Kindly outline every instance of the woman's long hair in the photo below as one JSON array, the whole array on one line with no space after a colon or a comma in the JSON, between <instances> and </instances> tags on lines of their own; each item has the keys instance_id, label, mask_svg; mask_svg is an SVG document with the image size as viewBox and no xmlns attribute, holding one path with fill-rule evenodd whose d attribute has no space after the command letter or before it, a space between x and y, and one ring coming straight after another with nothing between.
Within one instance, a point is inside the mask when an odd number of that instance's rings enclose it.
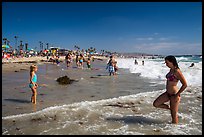
<instances>
[{"instance_id":1,"label":"woman's long hair","mask_svg":"<svg viewBox=\"0 0 204 137\"><path fill-rule=\"evenodd\" d=\"M169 60L167 61L172 62L176 69L179 69L179 67L176 59L175 56L169 55L170 56L166 56L165 59L165 60Z\"/></svg>"}]
</instances>

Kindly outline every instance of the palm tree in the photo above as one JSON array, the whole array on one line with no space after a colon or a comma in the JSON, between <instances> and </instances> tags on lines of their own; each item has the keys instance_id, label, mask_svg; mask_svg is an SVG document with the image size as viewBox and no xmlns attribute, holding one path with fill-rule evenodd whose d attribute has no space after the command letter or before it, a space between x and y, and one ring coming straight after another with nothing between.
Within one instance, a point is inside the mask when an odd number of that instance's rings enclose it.
<instances>
[{"instance_id":1,"label":"palm tree","mask_svg":"<svg viewBox=\"0 0 204 137\"><path fill-rule=\"evenodd\" d=\"M43 42L39 41L40 45L40 51L42 48L42 43Z\"/></svg>"},{"instance_id":2,"label":"palm tree","mask_svg":"<svg viewBox=\"0 0 204 137\"><path fill-rule=\"evenodd\" d=\"M80 48L80 47L76 45L73 47L79 50Z\"/></svg>"},{"instance_id":3,"label":"palm tree","mask_svg":"<svg viewBox=\"0 0 204 137\"><path fill-rule=\"evenodd\" d=\"M16 39L15 50L17 46L17 38L19 37L15 36L13 37Z\"/></svg>"},{"instance_id":4,"label":"palm tree","mask_svg":"<svg viewBox=\"0 0 204 137\"><path fill-rule=\"evenodd\" d=\"M28 48L28 43L25 43L25 49L27 52Z\"/></svg>"},{"instance_id":5,"label":"palm tree","mask_svg":"<svg viewBox=\"0 0 204 137\"><path fill-rule=\"evenodd\" d=\"M49 47L49 43L46 43L47 47L47 51Z\"/></svg>"},{"instance_id":6,"label":"palm tree","mask_svg":"<svg viewBox=\"0 0 204 137\"><path fill-rule=\"evenodd\" d=\"M24 41L20 40L20 50L22 50L24 45L21 43Z\"/></svg>"},{"instance_id":7,"label":"palm tree","mask_svg":"<svg viewBox=\"0 0 204 137\"><path fill-rule=\"evenodd\" d=\"M42 44L42 51L43 49L43 42Z\"/></svg>"},{"instance_id":8,"label":"palm tree","mask_svg":"<svg viewBox=\"0 0 204 137\"><path fill-rule=\"evenodd\" d=\"M10 42L11 41L7 40L7 45L10 46Z\"/></svg>"},{"instance_id":9,"label":"palm tree","mask_svg":"<svg viewBox=\"0 0 204 137\"><path fill-rule=\"evenodd\" d=\"M4 43L6 46L7 42L7 38L3 38Z\"/></svg>"},{"instance_id":10,"label":"palm tree","mask_svg":"<svg viewBox=\"0 0 204 137\"><path fill-rule=\"evenodd\" d=\"M96 48L90 47L88 50L89 52L96 53Z\"/></svg>"}]
</instances>

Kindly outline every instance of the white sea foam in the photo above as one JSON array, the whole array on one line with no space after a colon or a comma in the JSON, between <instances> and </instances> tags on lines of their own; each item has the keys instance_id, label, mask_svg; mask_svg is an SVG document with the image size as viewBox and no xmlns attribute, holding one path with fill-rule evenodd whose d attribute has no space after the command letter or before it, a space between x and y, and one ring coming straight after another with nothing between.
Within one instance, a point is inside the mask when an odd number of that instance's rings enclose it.
<instances>
[{"instance_id":1,"label":"white sea foam","mask_svg":"<svg viewBox=\"0 0 204 137\"><path fill-rule=\"evenodd\" d=\"M183 96L191 94L191 98L186 96L186 100L190 100L188 101L181 102L181 109L179 113L179 117L181 118L181 124L175 126L170 124L171 118L169 111L166 111L159 109L154 108L152 105L153 100L166 90L161 90L135 94L136 95L121 96L117 98L105 99L94 101L84 101L76 103L71 104L67 104L59 106L49 107L37 112L33 113L24 114L2 117L3 122L4 120L10 121L15 120L17 125L18 121L21 123L23 122L26 125L34 120L38 121L38 133L35 132L35 134L138 134L136 135L143 134L201 134L203 129L199 127L202 126L202 121L200 122L200 117L203 115L198 113L202 110L202 106L196 107L197 103L193 97L192 99L192 95L199 95L201 91L195 89L191 92L182 93L185 95ZM21 125L21 130L25 135L27 131L26 126ZM7 130L15 130L11 128L9 129L4 129L3 134L7 134L12 131ZM36 125L30 124L29 130ZM28 132L32 135L32 130ZM201 125L199 126L193 126L195 125ZM189 109L192 107L194 109ZM54 116L56 118L54 121Z\"/></svg>"},{"instance_id":2,"label":"white sea foam","mask_svg":"<svg viewBox=\"0 0 204 137\"><path fill-rule=\"evenodd\" d=\"M140 64L136 65L134 63L134 59L132 58L118 58L117 61L118 67L121 68L129 69L130 73L138 73L141 75L139 76L145 77L151 79L155 79L159 80L164 81L166 80L165 75L168 73L169 69L165 64L163 60L142 59L137 59L139 63ZM192 62L185 62L181 61L183 62L179 62L179 66L189 86L202 86L202 62L194 63L196 65L193 67L188 67L190 66ZM187 60L187 58L181 57L180 56L179 60ZM144 60L144 65L141 64L141 61ZM181 85L181 83L178 84Z\"/></svg>"},{"instance_id":3,"label":"white sea foam","mask_svg":"<svg viewBox=\"0 0 204 137\"><path fill-rule=\"evenodd\" d=\"M153 91L149 88L149 92L135 94L107 99L92 101L84 101L75 103L49 107L35 112L2 117L2 121L4 126L2 129L2 134L51 134L91 134L114 134L121 135L119 134L138 135L170 135L198 135L202 134L202 62L195 63L195 67L189 68L191 62L180 61L179 65L188 83L188 87L186 91L182 93L182 99L179 108L179 118L180 120L178 125L171 125L171 113L162 109L158 109L153 107L152 103L161 93L165 92L165 89L161 90ZM145 59L144 67L141 63L142 59L138 59L139 65L134 65L134 59L117 59L119 67L129 69L131 73L140 73L140 76L148 78L152 80L150 86L155 86L159 80L162 84L166 81L165 76L169 69L164 63L163 59L153 60Z\"/></svg>"}]
</instances>

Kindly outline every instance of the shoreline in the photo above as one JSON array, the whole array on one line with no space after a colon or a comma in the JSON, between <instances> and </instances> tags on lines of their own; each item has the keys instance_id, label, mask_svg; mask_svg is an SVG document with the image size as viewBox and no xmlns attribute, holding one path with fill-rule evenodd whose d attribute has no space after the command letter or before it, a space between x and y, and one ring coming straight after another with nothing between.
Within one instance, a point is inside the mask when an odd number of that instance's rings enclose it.
<instances>
[{"instance_id":1,"label":"shoreline","mask_svg":"<svg viewBox=\"0 0 204 137\"><path fill-rule=\"evenodd\" d=\"M137 76L137 74L131 74L126 71L121 69L119 72L121 74L114 76L109 76L109 73L105 70L106 60L95 60L92 64L93 69L91 70L87 69L86 64L84 64L84 69L76 68L75 62L73 62L73 66L70 68L66 68L65 61L58 66L49 62L42 62L37 63L39 66L38 74L39 78L38 82L39 86L38 93L39 104L37 110L56 105L57 104L80 102L84 100L88 101L108 98L117 97L121 95L127 95L135 91L133 90L127 90L126 87L134 89L139 86L141 90L145 92L147 90L141 88L150 82L149 81ZM10 63L6 64L3 64L3 74L2 78L3 80L2 97L3 101L2 105L4 112L3 116L15 113L19 113L24 108L26 113L27 111L31 112L32 110L29 109L31 104L30 104L29 100L31 92L27 85L29 76L29 68L32 63ZM79 81L66 86L60 85L56 82L56 78L66 75L70 78ZM12 107L7 104L13 103L18 103ZM9 87L6 86L11 84L9 83L14 83ZM14 109L16 112L10 112ZM67 98L63 98L67 94ZM135 82L138 84L135 87ZM110 88L114 86L114 89ZM126 80L128 76L128 80ZM9 109L5 109L8 107ZM119 82L124 81L121 83ZM55 93L58 92L58 94Z\"/></svg>"},{"instance_id":2,"label":"shoreline","mask_svg":"<svg viewBox=\"0 0 204 137\"><path fill-rule=\"evenodd\" d=\"M40 85L38 90L37 105L33 105L30 101L31 92L27 85L27 81L29 77L29 70L23 70L25 65L29 66L32 63L11 63L3 64L4 68L11 69L11 66L17 66L12 68L13 69L21 68L20 72L17 73L7 70L13 73L3 73L2 79L3 83L2 92L2 124L3 122L2 134L86 134L121 134L125 133L130 134L175 134L174 126L169 124L170 118L170 112L158 109L156 110L152 105L153 100L163 92L164 93L165 85L157 84L147 78L141 77L137 74L133 73L129 73L127 69L119 69L119 75L109 77L105 70L106 60L96 60L91 64L94 69L90 70L86 68L86 64L84 64L84 69L77 69L74 61L72 67L66 69L66 63L64 62L58 66L49 62L38 62L39 67L38 76ZM201 114L202 106L202 89L192 88L182 94L182 101L181 101L179 114L180 118L180 125L185 125L186 129L177 125L179 132L176 134L202 134L202 121ZM80 80L69 85L60 85L56 82L56 78L63 75L67 75L72 79ZM194 126L195 130L186 132L188 128ZM163 129L163 125L168 128ZM92 130L87 130L88 128Z\"/></svg>"},{"instance_id":3,"label":"shoreline","mask_svg":"<svg viewBox=\"0 0 204 137\"><path fill-rule=\"evenodd\" d=\"M46 64L44 63L52 64L52 62L49 62L48 63L46 55L45 57L40 56L40 57L38 56L34 56L36 57L32 57L26 58L27 57L17 58L8 58L10 59L3 58L2 61L2 73L11 72L18 72L22 70L29 70L29 68L31 64L35 64L37 63L39 65ZM104 60L108 60L109 59L108 57L100 56L92 56L94 59L102 61ZM65 56L60 56L59 60L60 62L64 62L65 58ZM75 58L72 59L75 60Z\"/></svg>"}]
</instances>

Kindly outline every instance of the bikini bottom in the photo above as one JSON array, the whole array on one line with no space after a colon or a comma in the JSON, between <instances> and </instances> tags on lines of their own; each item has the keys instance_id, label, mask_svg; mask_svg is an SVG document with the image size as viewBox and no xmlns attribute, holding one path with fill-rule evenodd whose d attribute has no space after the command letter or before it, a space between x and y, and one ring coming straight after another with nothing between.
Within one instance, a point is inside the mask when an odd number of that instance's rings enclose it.
<instances>
[{"instance_id":1,"label":"bikini bottom","mask_svg":"<svg viewBox=\"0 0 204 137\"><path fill-rule=\"evenodd\" d=\"M177 95L175 94L169 94L167 91L167 94L169 98Z\"/></svg>"}]
</instances>

